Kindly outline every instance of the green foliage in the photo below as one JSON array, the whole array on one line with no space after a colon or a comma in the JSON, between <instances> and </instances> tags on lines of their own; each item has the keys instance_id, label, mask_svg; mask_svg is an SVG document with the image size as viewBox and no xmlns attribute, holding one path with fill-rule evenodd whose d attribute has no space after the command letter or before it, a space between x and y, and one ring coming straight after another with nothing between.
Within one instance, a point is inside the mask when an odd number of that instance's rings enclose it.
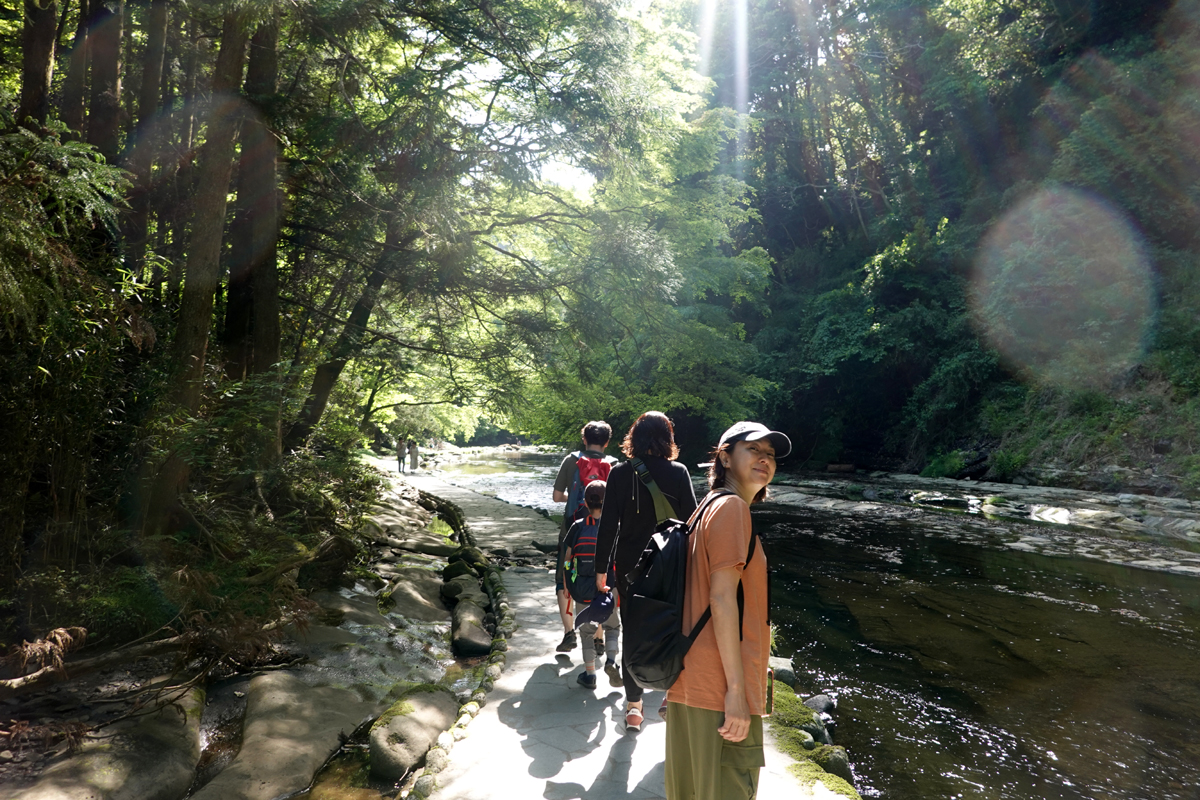
<instances>
[{"instance_id":1,"label":"green foliage","mask_svg":"<svg viewBox=\"0 0 1200 800\"><path fill-rule=\"evenodd\" d=\"M954 477L964 468L965 462L960 451L955 450L936 455L919 474L923 477Z\"/></svg>"},{"instance_id":2,"label":"green foliage","mask_svg":"<svg viewBox=\"0 0 1200 800\"><path fill-rule=\"evenodd\" d=\"M120 198L127 185L121 171L104 164L93 148L65 137L66 128L56 122L43 135L15 125L8 107L12 99L0 93L0 193L0 328L11 336L18 332L27 333L61 302L64 281L77 282L80 274L77 259L83 236L95 227L115 228Z\"/></svg>"},{"instance_id":3,"label":"green foliage","mask_svg":"<svg viewBox=\"0 0 1200 800\"><path fill-rule=\"evenodd\" d=\"M1028 456L1020 453L1015 454L1002 450L996 450L990 454L988 461L988 477L995 480L1006 481L1017 475L1026 465L1028 461Z\"/></svg>"},{"instance_id":4,"label":"green foliage","mask_svg":"<svg viewBox=\"0 0 1200 800\"><path fill-rule=\"evenodd\" d=\"M1197 398L1176 392L1163 374L1149 371L1122 387L1107 392L1010 387L1007 391L994 393L984 404L980 415L987 433L1001 441L989 460L989 476L1006 479L1019 472L1046 466L1061 470L1098 470L1113 465L1127 469L1150 470L1155 480L1166 479L1192 491L1197 458L1190 444L1197 431ZM1110 489L1121 490L1120 478L1113 478Z\"/></svg>"},{"instance_id":5,"label":"green foliage","mask_svg":"<svg viewBox=\"0 0 1200 800\"><path fill-rule=\"evenodd\" d=\"M115 644L145 635L171 622L177 615L179 609L166 598L155 575L148 568L123 566L82 571L69 571L52 566L26 573L16 588L28 609L28 621L37 629L50 629L69 624L85 627L89 631L88 644Z\"/></svg>"}]
</instances>

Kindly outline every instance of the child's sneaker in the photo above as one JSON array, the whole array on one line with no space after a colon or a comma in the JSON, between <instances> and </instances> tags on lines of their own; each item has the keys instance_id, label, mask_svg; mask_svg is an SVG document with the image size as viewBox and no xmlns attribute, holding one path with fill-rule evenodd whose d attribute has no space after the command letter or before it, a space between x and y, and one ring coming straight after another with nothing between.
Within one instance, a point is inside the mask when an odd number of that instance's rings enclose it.
<instances>
[{"instance_id":1,"label":"child's sneaker","mask_svg":"<svg viewBox=\"0 0 1200 800\"><path fill-rule=\"evenodd\" d=\"M585 671L578 676L577 681L583 687L594 690L597 685L597 678L594 672Z\"/></svg>"},{"instance_id":2,"label":"child's sneaker","mask_svg":"<svg viewBox=\"0 0 1200 800\"><path fill-rule=\"evenodd\" d=\"M557 648L557 652L571 652L577 645L577 639L576 632L573 630L566 633L562 641Z\"/></svg>"},{"instance_id":3,"label":"child's sneaker","mask_svg":"<svg viewBox=\"0 0 1200 800\"><path fill-rule=\"evenodd\" d=\"M636 732L640 730L644 720L642 710L639 706L628 706L625 717L626 730L629 732Z\"/></svg>"},{"instance_id":4,"label":"child's sneaker","mask_svg":"<svg viewBox=\"0 0 1200 800\"><path fill-rule=\"evenodd\" d=\"M614 687L619 687L623 686L623 681L618 667L615 661L606 661L604 670L610 681L610 685Z\"/></svg>"}]
</instances>

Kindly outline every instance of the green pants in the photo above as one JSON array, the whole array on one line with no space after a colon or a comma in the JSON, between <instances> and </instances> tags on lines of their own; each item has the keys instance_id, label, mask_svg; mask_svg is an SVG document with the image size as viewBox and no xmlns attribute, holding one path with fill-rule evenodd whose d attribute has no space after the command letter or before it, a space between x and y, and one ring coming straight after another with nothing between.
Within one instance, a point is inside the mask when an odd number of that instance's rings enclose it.
<instances>
[{"instance_id":1,"label":"green pants","mask_svg":"<svg viewBox=\"0 0 1200 800\"><path fill-rule=\"evenodd\" d=\"M724 713L692 707L673 702L668 705L666 741L665 782L667 800L753 800L757 792L760 768L764 766L763 733L762 717L752 716L747 739L737 743L725 741L717 731L724 721Z\"/></svg>"}]
</instances>

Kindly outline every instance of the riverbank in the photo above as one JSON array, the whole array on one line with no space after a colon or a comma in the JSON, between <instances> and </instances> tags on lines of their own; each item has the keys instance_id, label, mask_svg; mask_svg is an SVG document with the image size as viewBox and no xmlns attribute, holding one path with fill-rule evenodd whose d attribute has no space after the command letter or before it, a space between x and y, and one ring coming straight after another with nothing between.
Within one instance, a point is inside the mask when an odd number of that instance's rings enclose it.
<instances>
[{"instance_id":1,"label":"riverbank","mask_svg":"<svg viewBox=\"0 0 1200 800\"><path fill-rule=\"evenodd\" d=\"M270 661L218 681L182 671L172 658L130 661L91 680L74 679L8 704L12 717L5 727L28 732L0 765L0 797L4 800L251 800L413 797L482 799L521 790L531 796L661 799L665 726L656 713L662 693L648 693L646 726L635 735L624 731L622 692L614 687L585 690L574 681L582 667L580 653L556 653L561 632L553 590L552 558L543 545L556 539L557 525L543 514L450 485L427 473L396 478L391 489L360 530L370 558L340 590L313 593L314 612L304 626L290 626ZM846 753L830 744L821 719L780 684L788 712L779 732L796 761L782 754L770 732L761 796L854 797ZM72 725L78 737L53 749L38 748L30 719L43 726ZM96 723L98 708L127 717Z\"/></svg>"},{"instance_id":2,"label":"riverbank","mask_svg":"<svg viewBox=\"0 0 1200 800\"><path fill-rule=\"evenodd\" d=\"M249 629L228 634L258 641L251 661L229 663L215 671L198 671L184 641L166 640L173 647L148 658L136 651L113 651L121 660L88 674L79 661L68 661L55 684L6 699L0 708L7 748L0 752L0 798L11 800L177 800L184 797L218 800L269 800L300 791L350 736L386 709L402 687L437 682L469 699L473 675L456 670L448 632L453 619L440 594L447 554L461 550L458 534L436 516L437 502L399 484L376 506L361 534L368 560L351 576L333 576L336 588L315 590L308 597L303 617L268 631ZM295 581L295 573L278 577L280 581Z\"/></svg>"}]
</instances>

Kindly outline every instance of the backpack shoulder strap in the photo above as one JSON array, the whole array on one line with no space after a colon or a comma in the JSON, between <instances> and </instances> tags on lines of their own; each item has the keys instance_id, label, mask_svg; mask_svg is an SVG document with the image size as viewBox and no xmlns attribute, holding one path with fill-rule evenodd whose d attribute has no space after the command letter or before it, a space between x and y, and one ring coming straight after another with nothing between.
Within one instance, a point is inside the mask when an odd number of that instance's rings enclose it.
<instances>
[{"instance_id":1,"label":"backpack shoulder strap","mask_svg":"<svg viewBox=\"0 0 1200 800\"><path fill-rule=\"evenodd\" d=\"M739 577L737 597L739 616L739 641L743 639L742 623L744 615L745 600L743 583ZM757 544L758 534L752 527L751 532L750 541L745 562L742 571L743 572L747 569L753 556ZM769 600L768 602L768 614L769 612ZM769 580L768 582L768 591L769 589Z\"/></svg>"},{"instance_id":2,"label":"backpack shoulder strap","mask_svg":"<svg viewBox=\"0 0 1200 800\"><path fill-rule=\"evenodd\" d=\"M639 479L648 489L653 499L657 521L661 523L674 516L674 510L668 500L650 474L644 462L640 458L634 457L629 460Z\"/></svg>"}]
</instances>

